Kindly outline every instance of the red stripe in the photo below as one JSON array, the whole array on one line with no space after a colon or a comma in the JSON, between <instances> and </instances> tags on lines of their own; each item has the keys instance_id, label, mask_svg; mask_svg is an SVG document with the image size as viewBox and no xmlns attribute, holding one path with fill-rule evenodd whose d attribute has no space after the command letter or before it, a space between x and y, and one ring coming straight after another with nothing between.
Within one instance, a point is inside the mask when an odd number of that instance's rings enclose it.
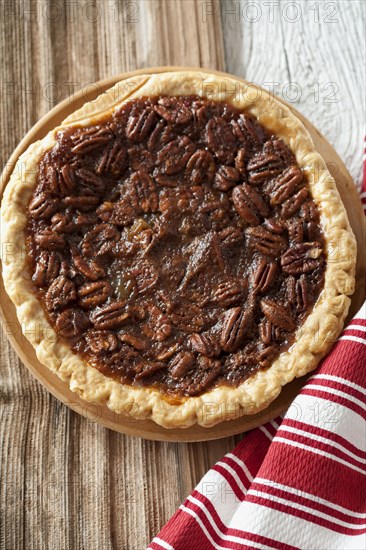
<instances>
[{"instance_id":1,"label":"red stripe","mask_svg":"<svg viewBox=\"0 0 366 550\"><path fill-rule=\"evenodd\" d=\"M274 548L281 550L297 550L296 547L290 546L282 542L242 530L232 528L225 525L221 519L217 511L210 500L196 490L195 489L191 495L204 504L207 509L210 513L215 523L221 531L228 535L233 536L244 537L252 541L265 545L271 546Z\"/></svg>"},{"instance_id":2,"label":"red stripe","mask_svg":"<svg viewBox=\"0 0 366 550\"><path fill-rule=\"evenodd\" d=\"M343 331L342 336L344 335L349 336L355 336L355 337L363 339L365 344L366 344L366 332L360 329L358 329L354 327L350 328L348 328Z\"/></svg>"},{"instance_id":3,"label":"red stripe","mask_svg":"<svg viewBox=\"0 0 366 550\"><path fill-rule=\"evenodd\" d=\"M330 402L339 404L351 410L366 420L366 411L361 407L347 398L343 397L327 392L318 389L313 386L309 382L309 385L304 387L301 391L301 395L309 395L313 397L321 398Z\"/></svg>"},{"instance_id":4,"label":"red stripe","mask_svg":"<svg viewBox=\"0 0 366 550\"><path fill-rule=\"evenodd\" d=\"M225 548L236 550L239 548L248 548L253 549L253 546L249 546L247 541L239 542L241 541L230 541L223 538L216 532L210 521L206 516L202 509L196 504L188 500L186 507L195 512L198 516L216 544L219 544ZM264 544L273 548L277 548L285 550L294 550L294 547L282 544L275 540L260 536L253 533L248 533L248 538L245 533L245 537L251 542L257 542L260 544ZM241 538L244 537L243 531L236 531L240 534L232 534L231 532L237 530L233 529L226 529L224 525L225 532L224 530L223 535L234 536ZM197 544L194 548L198 548ZM215 525L218 524L214 521Z\"/></svg>"},{"instance_id":5,"label":"red stripe","mask_svg":"<svg viewBox=\"0 0 366 550\"><path fill-rule=\"evenodd\" d=\"M246 542L241 542L237 541L235 542L222 539L220 535L216 533L214 528L199 506L195 504L188 500L185 504L186 507L194 511L198 516L212 538L214 542L226 548L234 550L245 548L250 548ZM192 519L199 525L197 521L193 517ZM197 549L197 546L192 547ZM184 512L187 514L189 512Z\"/></svg>"},{"instance_id":6,"label":"red stripe","mask_svg":"<svg viewBox=\"0 0 366 550\"><path fill-rule=\"evenodd\" d=\"M342 446L352 453L362 458L366 458L366 451L363 451L352 444L349 441L338 434L317 426L308 424L298 420L294 420L285 418L282 425L304 430L317 436L323 437L336 443Z\"/></svg>"},{"instance_id":7,"label":"red stripe","mask_svg":"<svg viewBox=\"0 0 366 550\"><path fill-rule=\"evenodd\" d=\"M255 477L267 453L271 443L269 439L257 428L249 432L239 444L235 448L232 453L245 463L246 466L253 477Z\"/></svg>"},{"instance_id":8,"label":"red stripe","mask_svg":"<svg viewBox=\"0 0 366 550\"><path fill-rule=\"evenodd\" d=\"M358 326L356 325L366 326L366 318L354 318L350 323L347 328L356 327Z\"/></svg>"},{"instance_id":9,"label":"red stripe","mask_svg":"<svg viewBox=\"0 0 366 550\"><path fill-rule=\"evenodd\" d=\"M360 525L360 528L366 528L366 518L355 518L350 510L350 516L344 513L334 509L323 503L312 500L301 494L299 490L297 494L290 493L276 486L276 482L268 482L268 484L258 483L253 483L251 489L260 492L262 497L266 499L266 494L272 495L284 499L293 503L308 507L316 511L318 511L350 524L354 524L355 526Z\"/></svg>"},{"instance_id":10,"label":"red stripe","mask_svg":"<svg viewBox=\"0 0 366 550\"><path fill-rule=\"evenodd\" d=\"M346 384L339 381L332 380L315 376L314 378L309 381L306 387L312 387L312 384L320 385L326 387L335 389L344 393L346 393L355 398L366 404L366 390L363 392L352 387Z\"/></svg>"},{"instance_id":11,"label":"red stripe","mask_svg":"<svg viewBox=\"0 0 366 550\"><path fill-rule=\"evenodd\" d=\"M246 489L246 490L249 488L251 481L247 476L242 467L234 460L229 456L225 456L222 460L221 462L226 463L229 467L235 471Z\"/></svg>"},{"instance_id":12,"label":"red stripe","mask_svg":"<svg viewBox=\"0 0 366 550\"><path fill-rule=\"evenodd\" d=\"M297 488L299 492L317 495L320 499L324 499L349 510L360 513L366 512L366 503L365 499L366 487L366 477L344 465L323 456L279 442L275 439L267 458L263 463L258 473L258 477L271 480L271 481Z\"/></svg>"},{"instance_id":13,"label":"red stripe","mask_svg":"<svg viewBox=\"0 0 366 550\"><path fill-rule=\"evenodd\" d=\"M218 464L215 464L212 469L216 471L222 475L229 485L235 495L239 500L239 501L243 501L245 498L245 494L239 486L237 482L231 473Z\"/></svg>"},{"instance_id":14,"label":"red stripe","mask_svg":"<svg viewBox=\"0 0 366 550\"><path fill-rule=\"evenodd\" d=\"M304 512L296 508L268 500L267 499L248 494L246 501L250 502L285 513L312 523L331 530L342 534L354 536L366 533L366 529L351 529L343 527L331 521L326 520L314 514L308 512Z\"/></svg>"},{"instance_id":15,"label":"red stripe","mask_svg":"<svg viewBox=\"0 0 366 550\"><path fill-rule=\"evenodd\" d=\"M312 447L336 457L337 457L354 466L361 469L365 469L364 465L360 462L340 450L325 443L319 442L302 435L290 432L285 431L281 431L278 436L288 440Z\"/></svg>"},{"instance_id":16,"label":"red stripe","mask_svg":"<svg viewBox=\"0 0 366 550\"><path fill-rule=\"evenodd\" d=\"M366 346L350 341L339 341L335 346L331 354L322 362L318 372L342 377L358 385L363 386L365 382L365 371L364 366L366 363Z\"/></svg>"},{"instance_id":17,"label":"red stripe","mask_svg":"<svg viewBox=\"0 0 366 550\"><path fill-rule=\"evenodd\" d=\"M212 546L197 522L192 517L188 515L179 508L171 519L163 528L157 536L172 546L173 546L174 550L185 550L193 548L199 548L199 550L212 550Z\"/></svg>"}]
</instances>

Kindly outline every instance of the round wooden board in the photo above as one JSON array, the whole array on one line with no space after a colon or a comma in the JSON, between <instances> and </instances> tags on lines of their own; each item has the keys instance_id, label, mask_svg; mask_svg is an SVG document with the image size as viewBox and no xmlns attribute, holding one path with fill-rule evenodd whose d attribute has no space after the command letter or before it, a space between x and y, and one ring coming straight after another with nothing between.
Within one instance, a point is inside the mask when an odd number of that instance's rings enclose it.
<instances>
[{"instance_id":1,"label":"round wooden board","mask_svg":"<svg viewBox=\"0 0 366 550\"><path fill-rule=\"evenodd\" d=\"M260 425L284 412L289 406L305 382L306 377L295 380L284 388L278 398L266 409L255 415L250 415L218 424L210 428L206 428L196 425L186 429L166 429L149 420L135 420L111 411L104 405L95 405L87 403L69 389L68 385L39 362L33 348L23 335L16 316L15 307L5 292L2 277L0 281L1 304L0 311L5 332L19 357L29 370L44 387L57 398L72 409L87 418L113 430L127 434L154 440L178 442L191 442L212 440L241 433ZM309 130L316 147L327 163L329 170L335 179L341 196L347 210L349 219L357 240L358 248L356 292L353 297L349 318L355 314L363 302L365 293L364 284L366 273L366 254L364 248L366 237L366 227L360 201L352 179L340 158L331 146L309 121L291 106L289 106ZM34 126L21 141L8 162L1 178L0 199L18 158L27 148L33 142L44 137L50 130L61 123L63 119L88 101L92 100L117 82L138 74L148 74L173 70L192 70L192 67L159 67L130 72L100 81L86 91L81 91L57 105ZM202 71L231 77L245 84L245 80L216 71L200 69Z\"/></svg>"}]
</instances>

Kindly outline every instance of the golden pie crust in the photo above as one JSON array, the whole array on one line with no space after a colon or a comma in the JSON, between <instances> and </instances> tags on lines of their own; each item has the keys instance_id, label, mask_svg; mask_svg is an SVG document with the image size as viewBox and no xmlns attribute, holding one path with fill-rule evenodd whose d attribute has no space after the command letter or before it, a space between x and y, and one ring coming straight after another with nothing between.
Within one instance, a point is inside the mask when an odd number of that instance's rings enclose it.
<instances>
[{"instance_id":1,"label":"golden pie crust","mask_svg":"<svg viewBox=\"0 0 366 550\"><path fill-rule=\"evenodd\" d=\"M3 257L3 275L6 291L13 302L24 334L34 347L39 361L69 384L70 389L86 401L106 405L112 410L139 419L151 419L165 428L188 427L196 423L207 427L238 416L256 413L265 408L276 398L286 383L313 370L328 351L342 330L355 284L356 242L348 221L346 212L335 185L323 159L316 151L310 135L298 118L285 106L266 92L254 86L241 83L232 78L191 71L180 71L136 76L120 82L94 100L69 116L43 139L31 145L19 159L4 193L1 211L1 234ZM56 135L59 130L75 125L87 127L106 117L128 100L159 95L171 96L195 95L219 102L225 102L253 114L266 129L284 140L296 156L297 162L308 178L311 194L320 212L320 224L324 235L327 260L324 289L304 323L296 332L294 344L274 361L270 368L256 372L237 387L220 385L196 397L168 397L153 387L136 387L121 383L106 376L85 362L60 340L46 318L44 311L36 296L26 262L25 231L27 220L26 210L36 182L38 163L42 155L56 143Z\"/></svg>"}]
</instances>

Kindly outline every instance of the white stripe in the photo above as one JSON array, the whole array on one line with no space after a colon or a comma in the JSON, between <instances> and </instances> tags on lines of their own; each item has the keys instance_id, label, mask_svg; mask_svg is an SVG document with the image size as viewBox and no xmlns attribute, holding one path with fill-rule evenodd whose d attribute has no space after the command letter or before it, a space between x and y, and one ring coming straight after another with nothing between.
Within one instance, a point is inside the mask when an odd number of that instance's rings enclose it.
<instances>
[{"instance_id":1,"label":"white stripe","mask_svg":"<svg viewBox=\"0 0 366 550\"><path fill-rule=\"evenodd\" d=\"M343 513L352 517L356 517L362 519L366 519L366 513L358 513L333 503L317 496L289 486L281 484L275 481L270 480L265 478L256 478L254 482L267 486L276 488L289 493L294 494L297 496L303 497Z\"/></svg>"},{"instance_id":2,"label":"white stripe","mask_svg":"<svg viewBox=\"0 0 366 550\"><path fill-rule=\"evenodd\" d=\"M363 338L350 335L344 335L339 338L340 341L346 341L344 340L353 341L359 343L366 344L366 338ZM366 209L366 204L365 207Z\"/></svg>"},{"instance_id":3,"label":"white stripe","mask_svg":"<svg viewBox=\"0 0 366 550\"><path fill-rule=\"evenodd\" d=\"M163 540L157 537L155 537L152 542L153 542L159 545L165 549L168 550L174 550L174 549L171 545L167 543ZM149 546L147 550L153 550Z\"/></svg>"},{"instance_id":4,"label":"white stripe","mask_svg":"<svg viewBox=\"0 0 366 550\"><path fill-rule=\"evenodd\" d=\"M351 469L352 469L366 476L366 472L362 469L342 459L324 451L321 451L313 447L300 443L296 442L280 437L275 436L273 443L277 442L278 443L282 443L301 449L306 450L315 454L328 458L344 465Z\"/></svg>"},{"instance_id":5,"label":"white stripe","mask_svg":"<svg viewBox=\"0 0 366 550\"><path fill-rule=\"evenodd\" d=\"M298 503L294 503L283 498L266 493L264 496L262 492L251 489L248 492L248 494L274 502L283 504L295 509L303 511L322 518L326 520L336 524L350 529L359 530L363 528L363 524L359 526L348 522L345 522L334 517L309 507L302 505Z\"/></svg>"},{"instance_id":6,"label":"white stripe","mask_svg":"<svg viewBox=\"0 0 366 550\"><path fill-rule=\"evenodd\" d=\"M352 458L362 463L366 464L366 458L361 458L350 451L346 448L340 444L322 436L312 433L308 432L304 430L288 426L281 426L279 432L285 431L291 433L293 433L304 436L315 441L322 442L328 445L336 448L340 450Z\"/></svg>"},{"instance_id":7,"label":"white stripe","mask_svg":"<svg viewBox=\"0 0 366 550\"><path fill-rule=\"evenodd\" d=\"M200 493L211 502L215 509L220 510L220 517L224 523L229 524L233 515L234 515L241 501L235 494L230 485L222 473L217 471L218 470L210 469L201 480L196 487L196 491Z\"/></svg>"},{"instance_id":8,"label":"white stripe","mask_svg":"<svg viewBox=\"0 0 366 550\"><path fill-rule=\"evenodd\" d=\"M312 389L316 389L320 391L321 391L342 397L350 401L359 406L366 411L366 404L362 402L362 401L347 393L340 390L334 389L336 388L331 388L321 385L315 384L311 382L306 385L306 389L310 388Z\"/></svg>"},{"instance_id":9,"label":"white stripe","mask_svg":"<svg viewBox=\"0 0 366 550\"><path fill-rule=\"evenodd\" d=\"M327 549L358 550L365 550L365 534L351 536L343 535L330 529L287 513L247 501L244 501L230 523L230 527L236 529L243 529L244 524L246 530L252 533L271 539L276 540L289 545L306 550L323 550Z\"/></svg>"},{"instance_id":10,"label":"white stripe","mask_svg":"<svg viewBox=\"0 0 366 550\"><path fill-rule=\"evenodd\" d=\"M352 323L343 330L356 330L366 332L366 326L359 324L355 323Z\"/></svg>"},{"instance_id":11,"label":"white stripe","mask_svg":"<svg viewBox=\"0 0 366 550\"><path fill-rule=\"evenodd\" d=\"M310 426L316 425L347 440L352 445L363 452L366 452L366 440L359 435L365 431L365 422L361 415L358 414L351 409L339 403L336 404L325 398L320 396L314 396L303 394L299 394L292 403L287 411L285 418L297 422L301 422Z\"/></svg>"},{"instance_id":12,"label":"white stripe","mask_svg":"<svg viewBox=\"0 0 366 550\"><path fill-rule=\"evenodd\" d=\"M271 547L265 546L261 544L246 539L233 536L226 535L222 533L214 522L210 521L210 523L213 527L216 533L223 539L231 542L246 543L254 548L257 548L263 550L271 550ZM228 549L216 543L199 517L194 511L188 508L181 504L180 509L185 512L192 516L198 523L208 539L215 549L220 550L226 550Z\"/></svg>"},{"instance_id":13,"label":"white stripe","mask_svg":"<svg viewBox=\"0 0 366 550\"><path fill-rule=\"evenodd\" d=\"M346 386L348 386L366 395L366 389L363 387L355 383L341 377L339 377L334 375L324 374L318 374L313 376L308 380L324 379L333 381L337 382Z\"/></svg>"},{"instance_id":14,"label":"white stripe","mask_svg":"<svg viewBox=\"0 0 366 550\"><path fill-rule=\"evenodd\" d=\"M199 507L203 512L211 525L214 529L217 535L219 535L222 540L226 540L232 542L237 542L248 543L252 544L252 541L249 541L246 537L242 536L228 535L222 532L215 521L211 513L203 502L190 495L187 499ZM261 548L262 548L261 544L257 543ZM241 528L240 531L244 531Z\"/></svg>"},{"instance_id":15,"label":"white stripe","mask_svg":"<svg viewBox=\"0 0 366 550\"><path fill-rule=\"evenodd\" d=\"M253 481L253 477L244 462L237 457L237 456L232 453L227 453L226 456L227 457L234 461L241 467L245 474L249 482Z\"/></svg>"},{"instance_id":16,"label":"white stripe","mask_svg":"<svg viewBox=\"0 0 366 550\"><path fill-rule=\"evenodd\" d=\"M277 430L279 429L279 426L276 421L272 420L271 422L270 420L271 425Z\"/></svg>"},{"instance_id":17,"label":"white stripe","mask_svg":"<svg viewBox=\"0 0 366 550\"><path fill-rule=\"evenodd\" d=\"M246 495L247 490L236 472L232 467L225 463L221 461L219 461L215 464L220 466L230 473L233 476L242 492ZM229 481L226 482L229 483Z\"/></svg>"},{"instance_id":18,"label":"white stripe","mask_svg":"<svg viewBox=\"0 0 366 550\"><path fill-rule=\"evenodd\" d=\"M273 440L273 436L270 433L264 426L260 426L259 428L270 440L271 441Z\"/></svg>"}]
</instances>

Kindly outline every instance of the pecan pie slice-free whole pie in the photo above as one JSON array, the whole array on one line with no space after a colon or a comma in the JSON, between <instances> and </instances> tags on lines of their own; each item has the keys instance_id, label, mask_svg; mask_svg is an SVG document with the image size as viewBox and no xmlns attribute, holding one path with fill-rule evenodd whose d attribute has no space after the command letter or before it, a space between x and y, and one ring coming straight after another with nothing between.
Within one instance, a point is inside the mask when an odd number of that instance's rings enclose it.
<instances>
[{"instance_id":1,"label":"pecan pie slice-free whole pie","mask_svg":"<svg viewBox=\"0 0 366 550\"><path fill-rule=\"evenodd\" d=\"M189 71L137 76L120 83L72 115L23 154L6 188L2 206L2 240L12 244L12 253L3 256L3 275L6 289L17 310L18 318L40 361L66 381L86 401L106 404L110 409L142 419L149 418L166 427L186 427L196 423L206 426L244 414L253 414L269 405L287 382L314 369L341 331L353 290L357 247L333 179L302 123L291 111L264 91L221 76Z\"/></svg>"}]
</instances>

